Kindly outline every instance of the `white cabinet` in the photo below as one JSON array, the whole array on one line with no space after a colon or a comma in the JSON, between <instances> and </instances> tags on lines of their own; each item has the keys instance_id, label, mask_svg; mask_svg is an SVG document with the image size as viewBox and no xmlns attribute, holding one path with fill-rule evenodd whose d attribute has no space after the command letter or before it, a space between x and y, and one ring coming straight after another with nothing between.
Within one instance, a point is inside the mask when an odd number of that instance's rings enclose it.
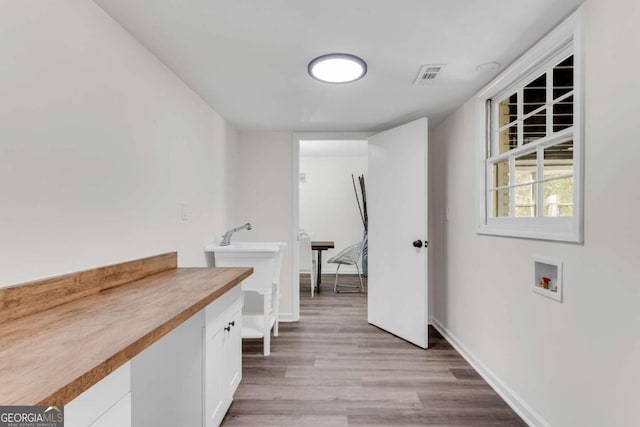
<instances>
[{"instance_id":1,"label":"white cabinet","mask_svg":"<svg viewBox=\"0 0 640 427\"><path fill-rule=\"evenodd\" d=\"M134 427L219 426L231 403L242 376L242 345L241 341L243 295L241 285L237 285L136 356L65 406L65 427Z\"/></svg>"},{"instance_id":2,"label":"white cabinet","mask_svg":"<svg viewBox=\"0 0 640 427\"><path fill-rule=\"evenodd\" d=\"M65 427L85 427L89 426L98 427L111 426L126 427L131 426L130 363L126 363L77 397L65 406Z\"/></svg>"},{"instance_id":3,"label":"white cabinet","mask_svg":"<svg viewBox=\"0 0 640 427\"><path fill-rule=\"evenodd\" d=\"M242 313L243 297L241 293L229 293L225 299L221 298L208 306L205 311L206 315L204 363L205 376L204 393L204 427L218 426L221 422L232 401L233 397L242 377Z\"/></svg>"}]
</instances>

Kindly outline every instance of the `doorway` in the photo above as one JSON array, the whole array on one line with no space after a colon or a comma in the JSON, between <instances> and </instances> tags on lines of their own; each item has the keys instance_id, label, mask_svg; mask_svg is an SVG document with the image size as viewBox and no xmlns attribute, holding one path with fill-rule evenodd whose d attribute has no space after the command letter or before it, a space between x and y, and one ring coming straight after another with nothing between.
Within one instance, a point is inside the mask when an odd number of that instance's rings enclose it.
<instances>
[{"instance_id":1,"label":"doorway","mask_svg":"<svg viewBox=\"0 0 640 427\"><path fill-rule=\"evenodd\" d=\"M300 318L300 286L298 246L298 234L301 227L309 227L309 215L318 217L317 212L302 213L300 206L303 199L307 200L310 187L300 188L310 183L311 175L318 176L318 169L312 168L319 162L306 160L308 148L322 149L333 140L335 145L346 140L367 140L367 198L369 209L368 232L368 250L369 260L367 306L369 323L423 348L428 347L428 295L427 270L428 242L427 191L428 119L422 118L379 133L358 138L346 138L342 136L295 135L293 147L293 225L294 257L293 304L295 321ZM324 188L320 179L316 184L316 202L303 209L313 209L328 205L342 213L350 211L331 199L332 193ZM342 182L345 194L350 194L351 204L344 199L342 205L351 205L354 220L361 220L353 192L353 181L348 191L351 174L347 173ZM321 230L322 236L315 230L304 230L314 233L314 238L333 239L329 233L336 233L338 220L329 218L329 226ZM339 169L337 160L324 161L326 170ZM333 180L338 173L320 174L326 182ZM330 266L321 264L325 272L331 272ZM365 228L361 225L355 229L363 233Z\"/></svg>"},{"instance_id":2,"label":"doorway","mask_svg":"<svg viewBox=\"0 0 640 427\"><path fill-rule=\"evenodd\" d=\"M316 266L319 271L312 280L318 292L332 290L334 282L333 276L329 284L329 278L339 272L341 277L345 275L358 275L360 269L358 265L328 263L327 260L349 247L361 243L365 232L366 206L362 197L362 189L365 184L368 164L368 140L318 140L306 139L300 141L299 162L299 232L307 236L314 242L313 254L318 262ZM355 290L342 280L338 280L339 288L343 291ZM305 283L309 291L311 283ZM310 279L305 273L302 278ZM318 286L321 280L323 286Z\"/></svg>"},{"instance_id":3,"label":"doorway","mask_svg":"<svg viewBox=\"0 0 640 427\"><path fill-rule=\"evenodd\" d=\"M351 173L356 177L363 173L366 177L368 137L370 133L360 132L341 132L321 133L312 132L294 134L292 160L293 158L293 224L292 231L293 241L297 243L297 237L301 230L309 234L313 241L325 240L334 242L333 248L322 251L321 271L323 275L335 274L336 266L328 264L327 260L341 249L362 238L363 228L351 180ZM301 292L310 293L310 286L305 286L302 290L300 284L298 249L294 248L292 305L295 320L300 320L300 300ZM322 281L322 291L333 292L333 281ZM340 272L351 273L355 268L345 268L341 266Z\"/></svg>"}]
</instances>

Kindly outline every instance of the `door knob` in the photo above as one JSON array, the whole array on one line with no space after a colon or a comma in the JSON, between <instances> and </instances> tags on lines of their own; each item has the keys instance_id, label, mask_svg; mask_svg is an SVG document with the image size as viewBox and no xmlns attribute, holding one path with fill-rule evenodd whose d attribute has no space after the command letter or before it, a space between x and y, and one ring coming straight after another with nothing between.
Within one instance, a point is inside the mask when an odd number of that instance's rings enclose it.
<instances>
[{"instance_id":1,"label":"door knob","mask_svg":"<svg viewBox=\"0 0 640 427\"><path fill-rule=\"evenodd\" d=\"M421 240L416 240L413 242L413 246L416 248L422 248L423 244Z\"/></svg>"}]
</instances>

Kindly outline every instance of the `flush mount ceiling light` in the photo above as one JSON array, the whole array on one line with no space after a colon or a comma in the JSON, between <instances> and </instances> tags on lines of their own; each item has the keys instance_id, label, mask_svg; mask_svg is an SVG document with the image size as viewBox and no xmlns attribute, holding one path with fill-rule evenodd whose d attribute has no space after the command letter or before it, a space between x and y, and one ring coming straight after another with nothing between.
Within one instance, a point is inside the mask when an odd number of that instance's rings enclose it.
<instances>
[{"instance_id":1,"label":"flush mount ceiling light","mask_svg":"<svg viewBox=\"0 0 640 427\"><path fill-rule=\"evenodd\" d=\"M366 75L367 71L367 64L360 58L351 54L339 53L334 53L317 57L310 62L308 66L308 73L314 78L320 81L328 83L349 83L360 79Z\"/></svg>"}]
</instances>

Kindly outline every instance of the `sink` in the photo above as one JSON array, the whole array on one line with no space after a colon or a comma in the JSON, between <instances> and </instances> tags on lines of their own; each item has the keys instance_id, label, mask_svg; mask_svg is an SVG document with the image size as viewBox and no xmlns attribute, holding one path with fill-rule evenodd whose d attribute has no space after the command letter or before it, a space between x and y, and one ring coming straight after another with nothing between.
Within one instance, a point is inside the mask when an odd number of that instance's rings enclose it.
<instances>
[{"instance_id":1,"label":"sink","mask_svg":"<svg viewBox=\"0 0 640 427\"><path fill-rule=\"evenodd\" d=\"M233 242L227 246L221 246L217 244L205 245L205 252L213 252L215 267L253 267L254 272L241 283L241 287L244 292L251 291L261 294L263 298L263 304L262 311L259 315L243 313L242 338L264 338L264 356L270 355L270 334L272 328L274 336L278 336L279 298L279 289L282 260L282 249L286 246L286 242Z\"/></svg>"},{"instance_id":2,"label":"sink","mask_svg":"<svg viewBox=\"0 0 640 427\"><path fill-rule=\"evenodd\" d=\"M205 247L205 252L213 252L215 265L217 267L254 267L254 273L242 282L242 289L260 292L266 289L271 289L274 282L279 284L280 280L280 273L282 261L282 248L287 244L284 242L234 242L226 246L220 246L217 244L210 244Z\"/></svg>"}]
</instances>

